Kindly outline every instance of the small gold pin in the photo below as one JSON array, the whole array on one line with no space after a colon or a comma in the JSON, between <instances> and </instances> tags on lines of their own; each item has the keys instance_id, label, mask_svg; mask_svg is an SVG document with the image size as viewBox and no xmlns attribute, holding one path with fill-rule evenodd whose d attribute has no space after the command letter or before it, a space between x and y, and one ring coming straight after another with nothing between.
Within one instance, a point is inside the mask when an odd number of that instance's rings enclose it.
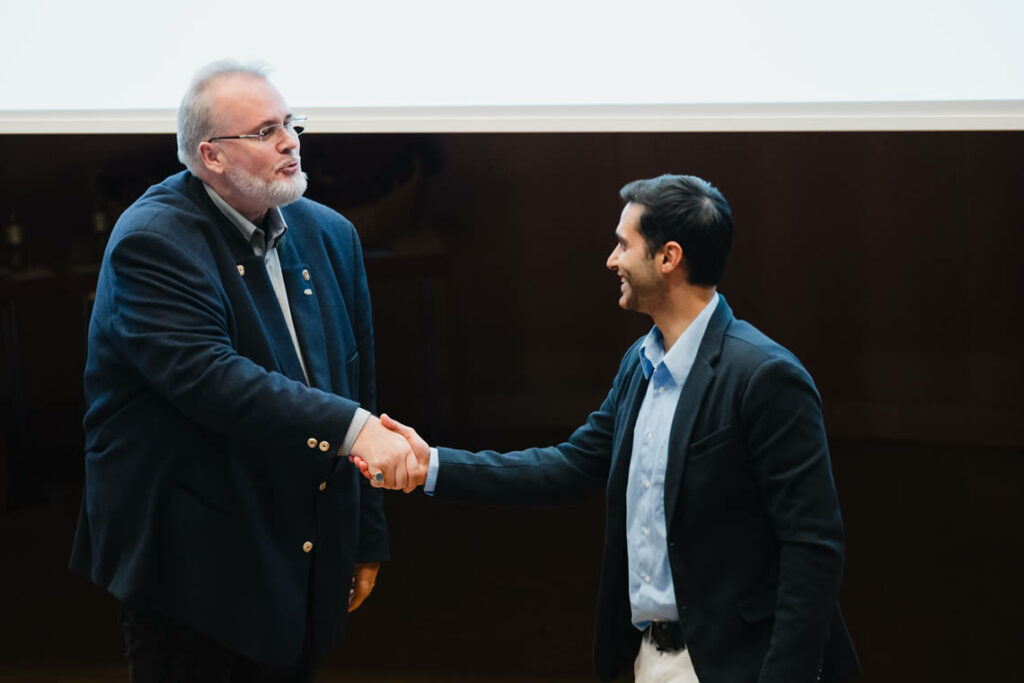
<instances>
[{"instance_id":1,"label":"small gold pin","mask_svg":"<svg viewBox=\"0 0 1024 683\"><path fill-rule=\"evenodd\" d=\"M237 264L237 269L241 277L245 275L245 269L244 265L239 264L238 266Z\"/></svg>"},{"instance_id":2,"label":"small gold pin","mask_svg":"<svg viewBox=\"0 0 1024 683\"><path fill-rule=\"evenodd\" d=\"M307 295L312 295L312 290L307 288L307 289L304 290L304 294Z\"/></svg>"},{"instance_id":3,"label":"small gold pin","mask_svg":"<svg viewBox=\"0 0 1024 683\"><path fill-rule=\"evenodd\" d=\"M310 280L310 274L308 269L304 269L302 272L302 275L305 280L308 281Z\"/></svg>"}]
</instances>

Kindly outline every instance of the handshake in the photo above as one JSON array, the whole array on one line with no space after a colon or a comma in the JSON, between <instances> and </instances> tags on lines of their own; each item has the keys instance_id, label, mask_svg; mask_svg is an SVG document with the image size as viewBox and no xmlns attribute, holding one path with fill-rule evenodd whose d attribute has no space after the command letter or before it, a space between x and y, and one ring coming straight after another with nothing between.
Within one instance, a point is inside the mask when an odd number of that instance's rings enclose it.
<instances>
[{"instance_id":1,"label":"handshake","mask_svg":"<svg viewBox=\"0 0 1024 683\"><path fill-rule=\"evenodd\" d=\"M372 414L367 420L353 445L349 458L374 487L401 490L407 493L425 483L430 459L429 448L426 442L412 429L382 414L379 419Z\"/></svg>"}]
</instances>

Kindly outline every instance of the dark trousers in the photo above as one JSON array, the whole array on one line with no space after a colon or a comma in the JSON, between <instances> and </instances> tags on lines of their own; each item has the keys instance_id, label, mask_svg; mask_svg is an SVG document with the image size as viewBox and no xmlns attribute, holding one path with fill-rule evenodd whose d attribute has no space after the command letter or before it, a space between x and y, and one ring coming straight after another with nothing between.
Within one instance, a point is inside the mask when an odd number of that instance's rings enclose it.
<instances>
[{"instance_id":1,"label":"dark trousers","mask_svg":"<svg viewBox=\"0 0 1024 683\"><path fill-rule=\"evenodd\" d=\"M126 654L132 683L313 683L317 663L312 653L312 625L308 623L304 648L300 661L294 668L281 669L252 661L203 636L191 628L173 623L159 616L123 604L121 619L125 634Z\"/></svg>"}]
</instances>

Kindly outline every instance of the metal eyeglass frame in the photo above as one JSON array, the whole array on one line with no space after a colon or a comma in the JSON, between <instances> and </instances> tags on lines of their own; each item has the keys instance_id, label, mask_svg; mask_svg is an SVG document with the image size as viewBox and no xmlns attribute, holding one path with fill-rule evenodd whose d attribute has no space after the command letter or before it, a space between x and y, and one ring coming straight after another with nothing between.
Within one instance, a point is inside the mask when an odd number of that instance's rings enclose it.
<instances>
[{"instance_id":1,"label":"metal eyeglass frame","mask_svg":"<svg viewBox=\"0 0 1024 683\"><path fill-rule=\"evenodd\" d=\"M208 142L231 139L258 139L262 144L266 139L276 137L279 131L283 131L294 132L295 136L300 136L305 129L305 124L308 120L308 116L294 116L291 120L285 123L279 123L261 128L257 133L226 136L218 136L207 139Z\"/></svg>"}]
</instances>

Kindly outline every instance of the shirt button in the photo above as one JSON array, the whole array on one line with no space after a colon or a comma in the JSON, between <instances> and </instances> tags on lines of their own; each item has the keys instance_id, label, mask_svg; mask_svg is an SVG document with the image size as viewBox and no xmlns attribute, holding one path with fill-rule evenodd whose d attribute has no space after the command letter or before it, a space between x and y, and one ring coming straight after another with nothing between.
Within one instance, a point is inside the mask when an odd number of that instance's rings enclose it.
<instances>
[{"instance_id":1,"label":"shirt button","mask_svg":"<svg viewBox=\"0 0 1024 683\"><path fill-rule=\"evenodd\" d=\"M318 490L322 492L327 488L327 483L328 482L324 481L319 484L318 489Z\"/></svg>"},{"instance_id":2,"label":"shirt button","mask_svg":"<svg viewBox=\"0 0 1024 683\"><path fill-rule=\"evenodd\" d=\"M658 390L657 394L663 394L664 392L664 387L660 387Z\"/></svg>"},{"instance_id":3,"label":"shirt button","mask_svg":"<svg viewBox=\"0 0 1024 683\"><path fill-rule=\"evenodd\" d=\"M318 440L314 437L310 437L307 441L307 446L310 448L316 448L318 444Z\"/></svg>"},{"instance_id":4,"label":"shirt button","mask_svg":"<svg viewBox=\"0 0 1024 683\"><path fill-rule=\"evenodd\" d=\"M325 441L321 441L319 444L319 450L323 452L327 452L329 450L330 446L329 442Z\"/></svg>"},{"instance_id":5,"label":"shirt button","mask_svg":"<svg viewBox=\"0 0 1024 683\"><path fill-rule=\"evenodd\" d=\"M646 583L650 584L652 580L650 576L645 576L644 579Z\"/></svg>"},{"instance_id":6,"label":"shirt button","mask_svg":"<svg viewBox=\"0 0 1024 683\"><path fill-rule=\"evenodd\" d=\"M647 481L649 482L644 482L644 487L648 489L652 488L651 487L651 482Z\"/></svg>"},{"instance_id":7,"label":"shirt button","mask_svg":"<svg viewBox=\"0 0 1024 683\"><path fill-rule=\"evenodd\" d=\"M649 534L649 530L645 528L644 530L643 528L643 534L644 536L648 536Z\"/></svg>"},{"instance_id":8,"label":"shirt button","mask_svg":"<svg viewBox=\"0 0 1024 683\"><path fill-rule=\"evenodd\" d=\"M309 541L307 541L302 544L302 549L304 553L310 553L313 547L313 543Z\"/></svg>"},{"instance_id":9,"label":"shirt button","mask_svg":"<svg viewBox=\"0 0 1024 683\"><path fill-rule=\"evenodd\" d=\"M647 440L649 441L652 440L653 436L652 432L648 432L647 436Z\"/></svg>"},{"instance_id":10,"label":"shirt button","mask_svg":"<svg viewBox=\"0 0 1024 683\"><path fill-rule=\"evenodd\" d=\"M312 291L312 290L307 288L307 289L304 290L304 295L311 296L313 292Z\"/></svg>"}]
</instances>

